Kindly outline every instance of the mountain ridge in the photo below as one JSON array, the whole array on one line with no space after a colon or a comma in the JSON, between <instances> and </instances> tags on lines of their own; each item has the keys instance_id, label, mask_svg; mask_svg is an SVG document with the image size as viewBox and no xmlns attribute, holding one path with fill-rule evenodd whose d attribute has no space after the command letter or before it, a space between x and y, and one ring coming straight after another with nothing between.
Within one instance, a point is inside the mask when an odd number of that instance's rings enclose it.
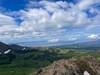
<instances>
[{"instance_id":1,"label":"mountain ridge","mask_svg":"<svg viewBox=\"0 0 100 75\"><path fill-rule=\"evenodd\" d=\"M34 75L100 75L100 62L97 61L96 58L95 58L91 56L89 56L85 57L74 58L68 59L61 59L57 61L56 61L52 64L45 68L40 69L37 73L36 71L36 74L31 74Z\"/></svg>"}]
</instances>

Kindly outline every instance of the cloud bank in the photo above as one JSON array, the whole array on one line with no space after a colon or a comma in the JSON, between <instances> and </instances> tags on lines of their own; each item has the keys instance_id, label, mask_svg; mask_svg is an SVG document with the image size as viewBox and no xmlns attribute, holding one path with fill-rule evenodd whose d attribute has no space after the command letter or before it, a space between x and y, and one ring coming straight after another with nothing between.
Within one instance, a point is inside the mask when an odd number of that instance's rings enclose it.
<instances>
[{"instance_id":1,"label":"cloud bank","mask_svg":"<svg viewBox=\"0 0 100 75\"><path fill-rule=\"evenodd\" d=\"M0 41L5 41L9 43L14 43L22 41L42 41L40 40L45 41L49 43L51 42L54 43L52 42L73 41L78 41L87 39L88 37L93 38L97 35L100 35L100 9L99 4L100 6L100 1L98 0L79 0L81 1L75 4L71 3L70 3L66 1L58 1L54 2L46 1L40 1L36 2L31 0L26 6L25 10L23 9L19 11L13 12L9 12L11 13L6 12L6 14L0 13ZM96 37L100 37L98 36L96 36ZM92 36L87 36L90 35ZM94 35L92 35L93 33Z\"/></svg>"}]
</instances>

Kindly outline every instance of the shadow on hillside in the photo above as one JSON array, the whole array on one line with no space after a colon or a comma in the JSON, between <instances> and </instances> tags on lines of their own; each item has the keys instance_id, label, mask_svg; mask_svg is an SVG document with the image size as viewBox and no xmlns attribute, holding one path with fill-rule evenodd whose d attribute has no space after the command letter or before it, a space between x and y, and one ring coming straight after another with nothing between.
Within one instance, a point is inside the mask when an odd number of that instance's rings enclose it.
<instances>
[{"instance_id":1,"label":"shadow on hillside","mask_svg":"<svg viewBox=\"0 0 100 75\"><path fill-rule=\"evenodd\" d=\"M35 49L31 49L33 50L21 51L20 50L17 52L13 52L13 54L4 55L0 56L0 60L1 64L0 62L1 65L6 64L10 65L10 67L20 67L18 68L22 67L33 68L38 68L36 69L47 66L48 65L54 61L59 59L64 58L64 56L59 54L56 52L52 50L53 51L49 50L45 50Z\"/></svg>"}]
</instances>

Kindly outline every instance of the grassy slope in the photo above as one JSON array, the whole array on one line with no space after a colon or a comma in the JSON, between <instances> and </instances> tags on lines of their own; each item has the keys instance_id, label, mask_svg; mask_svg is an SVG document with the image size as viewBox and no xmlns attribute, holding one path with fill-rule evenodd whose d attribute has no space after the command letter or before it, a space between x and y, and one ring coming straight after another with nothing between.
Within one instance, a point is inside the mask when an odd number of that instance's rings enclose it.
<instances>
[{"instance_id":1,"label":"grassy slope","mask_svg":"<svg viewBox=\"0 0 100 75\"><path fill-rule=\"evenodd\" d=\"M62 58L67 58L76 57L90 55L95 56L99 61L100 59L100 51L91 51L93 52L89 51L86 51L82 50L84 51L78 50L77 50L69 49L71 50L67 49L61 49L57 48L59 49L49 49L51 50L46 49L41 51L42 50L37 50L29 52L23 53L18 53L14 54L16 55L16 58L10 63L12 64L4 64L0 65L0 75L28 75L33 72L34 72L39 69L39 68L44 67L48 65L54 61Z\"/></svg>"}]
</instances>

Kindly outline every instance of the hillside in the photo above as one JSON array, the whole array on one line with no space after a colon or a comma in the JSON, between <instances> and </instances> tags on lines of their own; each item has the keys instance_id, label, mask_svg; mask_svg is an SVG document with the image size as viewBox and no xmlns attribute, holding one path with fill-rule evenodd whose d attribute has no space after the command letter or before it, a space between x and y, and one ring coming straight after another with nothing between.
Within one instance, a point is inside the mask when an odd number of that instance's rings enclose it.
<instances>
[{"instance_id":1,"label":"hillside","mask_svg":"<svg viewBox=\"0 0 100 75\"><path fill-rule=\"evenodd\" d=\"M10 48L7 44L0 42L0 51L1 53L5 51L6 50L10 49Z\"/></svg>"},{"instance_id":2,"label":"hillside","mask_svg":"<svg viewBox=\"0 0 100 75\"><path fill-rule=\"evenodd\" d=\"M29 74L37 72L40 69L45 67L53 63L54 62L61 60L66 59L66 60L71 58L74 57L86 56L90 55L95 57L98 60L100 60L100 51L99 49L95 51L94 49L94 51L83 49L75 49L71 48L73 49L69 48L70 49L66 48L46 48L48 47L43 48L39 47L41 48L29 48L17 45L7 45L8 48L9 46L11 50L12 51L8 53L7 54L8 49L3 51L7 53L6 54L0 54L0 75L31 75Z\"/></svg>"}]
</instances>

